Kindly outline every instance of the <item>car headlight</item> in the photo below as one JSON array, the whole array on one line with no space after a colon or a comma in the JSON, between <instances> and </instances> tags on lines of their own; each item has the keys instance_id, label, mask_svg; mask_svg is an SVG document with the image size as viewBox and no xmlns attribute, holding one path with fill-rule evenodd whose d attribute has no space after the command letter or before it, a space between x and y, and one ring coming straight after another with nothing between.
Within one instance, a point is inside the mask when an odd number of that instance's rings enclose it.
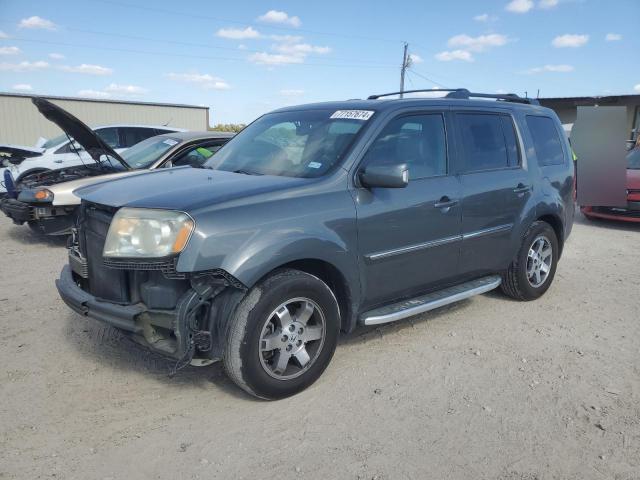
<instances>
[{"instance_id":1,"label":"car headlight","mask_svg":"<svg viewBox=\"0 0 640 480\"><path fill-rule=\"evenodd\" d=\"M109 228L103 251L104 257L144 257L149 258L164 257L181 252L186 245L195 227L195 222L190 216L182 212L162 210L137 208L121 208L114 217Z\"/></svg>"},{"instance_id":2,"label":"car headlight","mask_svg":"<svg viewBox=\"0 0 640 480\"><path fill-rule=\"evenodd\" d=\"M54 197L54 193L47 189L39 189L41 190L37 190L34 194L34 198L39 201L52 201Z\"/></svg>"}]
</instances>

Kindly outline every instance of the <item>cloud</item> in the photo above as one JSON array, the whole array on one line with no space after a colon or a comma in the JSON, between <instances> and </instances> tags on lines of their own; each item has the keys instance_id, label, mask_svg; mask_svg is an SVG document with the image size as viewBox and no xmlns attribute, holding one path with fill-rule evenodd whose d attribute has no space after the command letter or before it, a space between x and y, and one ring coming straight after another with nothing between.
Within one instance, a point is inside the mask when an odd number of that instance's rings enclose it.
<instances>
[{"instance_id":1,"label":"cloud","mask_svg":"<svg viewBox=\"0 0 640 480\"><path fill-rule=\"evenodd\" d=\"M14 46L9 46L7 47L0 47L0 55L16 55L20 53L21 53L21 51L18 47Z\"/></svg>"},{"instance_id":2,"label":"cloud","mask_svg":"<svg viewBox=\"0 0 640 480\"><path fill-rule=\"evenodd\" d=\"M559 2L559 0L540 0L538 4L538 7L542 9L549 9L553 8L557 6Z\"/></svg>"},{"instance_id":3,"label":"cloud","mask_svg":"<svg viewBox=\"0 0 640 480\"><path fill-rule=\"evenodd\" d=\"M105 92L117 94L131 95L135 96L136 95L141 95L147 93L148 90L142 87L133 85L124 85L112 83L105 88Z\"/></svg>"},{"instance_id":4,"label":"cloud","mask_svg":"<svg viewBox=\"0 0 640 480\"><path fill-rule=\"evenodd\" d=\"M225 28L219 29L216 33L217 36L222 38L238 40L247 39L254 39L261 38L261 34L256 30L249 26L244 29L230 28Z\"/></svg>"},{"instance_id":5,"label":"cloud","mask_svg":"<svg viewBox=\"0 0 640 480\"><path fill-rule=\"evenodd\" d=\"M435 55L435 58L440 61L453 61L458 60L470 62L475 61L472 55L469 51L463 50L454 50L452 51L444 51L439 53Z\"/></svg>"},{"instance_id":6,"label":"cloud","mask_svg":"<svg viewBox=\"0 0 640 480\"><path fill-rule=\"evenodd\" d=\"M284 43L284 44L275 45L273 48L277 52L295 55L305 55L310 53L325 54L330 53L331 49L326 46L316 46L305 43L295 44Z\"/></svg>"},{"instance_id":7,"label":"cloud","mask_svg":"<svg viewBox=\"0 0 640 480\"><path fill-rule=\"evenodd\" d=\"M12 86L13 91L14 90L25 91L32 91L33 89L31 85L29 84L16 84Z\"/></svg>"},{"instance_id":8,"label":"cloud","mask_svg":"<svg viewBox=\"0 0 640 480\"><path fill-rule=\"evenodd\" d=\"M106 99L111 97L112 96L108 92L89 89L84 89L86 90L81 90L77 92L77 95L81 97L93 98L98 99Z\"/></svg>"},{"instance_id":9,"label":"cloud","mask_svg":"<svg viewBox=\"0 0 640 480\"><path fill-rule=\"evenodd\" d=\"M59 53L51 53L48 55L50 59L60 60L65 58L65 56Z\"/></svg>"},{"instance_id":10,"label":"cloud","mask_svg":"<svg viewBox=\"0 0 640 480\"><path fill-rule=\"evenodd\" d=\"M25 61L18 63L0 63L0 71L5 71L20 72L40 70L45 69L49 67L48 63L44 61L36 61L34 62Z\"/></svg>"},{"instance_id":11,"label":"cloud","mask_svg":"<svg viewBox=\"0 0 640 480\"><path fill-rule=\"evenodd\" d=\"M482 22L485 22L489 20L489 15L486 13L478 15L477 15L472 18L476 21Z\"/></svg>"},{"instance_id":12,"label":"cloud","mask_svg":"<svg viewBox=\"0 0 640 480\"><path fill-rule=\"evenodd\" d=\"M77 66L61 66L60 69L67 72L85 74L91 75L102 76L110 75L114 72L111 68L105 67L99 65L87 64L82 64Z\"/></svg>"},{"instance_id":13,"label":"cloud","mask_svg":"<svg viewBox=\"0 0 640 480\"><path fill-rule=\"evenodd\" d=\"M567 34L555 37L552 42L552 45L557 48L575 48L580 47L586 44L589 39L589 35Z\"/></svg>"},{"instance_id":14,"label":"cloud","mask_svg":"<svg viewBox=\"0 0 640 480\"><path fill-rule=\"evenodd\" d=\"M4 39L9 38L9 37L6 33L1 30L0 31L0 39Z\"/></svg>"},{"instance_id":15,"label":"cloud","mask_svg":"<svg viewBox=\"0 0 640 480\"><path fill-rule=\"evenodd\" d=\"M252 54L248 57L249 61L257 64L270 65L299 64L304 62L305 55L293 54L294 55L280 54L273 54L265 52L260 52Z\"/></svg>"},{"instance_id":16,"label":"cloud","mask_svg":"<svg viewBox=\"0 0 640 480\"><path fill-rule=\"evenodd\" d=\"M204 89L224 90L230 88L229 84L221 78L213 76L209 74L189 73L169 73L165 75L172 80L192 84L200 87Z\"/></svg>"},{"instance_id":17,"label":"cloud","mask_svg":"<svg viewBox=\"0 0 640 480\"><path fill-rule=\"evenodd\" d=\"M413 54L413 53L409 55L410 62L414 64L416 64L423 63L424 61L422 57L417 54Z\"/></svg>"},{"instance_id":18,"label":"cloud","mask_svg":"<svg viewBox=\"0 0 640 480\"><path fill-rule=\"evenodd\" d=\"M507 4L505 8L508 12L523 14L521 13L526 13L534 7L534 4L532 0L513 0Z\"/></svg>"},{"instance_id":19,"label":"cloud","mask_svg":"<svg viewBox=\"0 0 640 480\"><path fill-rule=\"evenodd\" d=\"M300 43L303 39L303 37L298 35L281 35L273 34L275 35L270 35L269 38L277 42L284 43Z\"/></svg>"},{"instance_id":20,"label":"cloud","mask_svg":"<svg viewBox=\"0 0 640 480\"><path fill-rule=\"evenodd\" d=\"M18 26L20 28L35 29L39 29L54 30L58 27L51 21L38 16L33 16L21 20Z\"/></svg>"},{"instance_id":21,"label":"cloud","mask_svg":"<svg viewBox=\"0 0 640 480\"><path fill-rule=\"evenodd\" d=\"M634 86L634 90L637 92L640 92L640 84L638 84Z\"/></svg>"},{"instance_id":22,"label":"cloud","mask_svg":"<svg viewBox=\"0 0 640 480\"><path fill-rule=\"evenodd\" d=\"M257 20L261 22L270 23L286 24L297 28L302 25L299 17L295 16L289 16L286 12L274 10L269 10L268 12L260 16Z\"/></svg>"},{"instance_id":23,"label":"cloud","mask_svg":"<svg viewBox=\"0 0 640 480\"><path fill-rule=\"evenodd\" d=\"M304 94L304 90L300 89L284 89L279 91L280 95L293 97L296 96L301 96Z\"/></svg>"},{"instance_id":24,"label":"cloud","mask_svg":"<svg viewBox=\"0 0 640 480\"><path fill-rule=\"evenodd\" d=\"M605 37L605 41L619 41L623 38L621 34L611 33L607 33Z\"/></svg>"},{"instance_id":25,"label":"cloud","mask_svg":"<svg viewBox=\"0 0 640 480\"><path fill-rule=\"evenodd\" d=\"M549 72L560 73L564 73L571 72L575 69L573 66L564 64L552 65L547 64L541 67L535 67L527 70L522 73L529 74L535 74Z\"/></svg>"},{"instance_id":26,"label":"cloud","mask_svg":"<svg viewBox=\"0 0 640 480\"><path fill-rule=\"evenodd\" d=\"M453 48L458 47L468 51L479 52L485 51L491 48L505 45L509 40L507 36L499 34L494 34L482 35L474 37L464 34L460 34L450 38L448 41L448 46Z\"/></svg>"}]
</instances>

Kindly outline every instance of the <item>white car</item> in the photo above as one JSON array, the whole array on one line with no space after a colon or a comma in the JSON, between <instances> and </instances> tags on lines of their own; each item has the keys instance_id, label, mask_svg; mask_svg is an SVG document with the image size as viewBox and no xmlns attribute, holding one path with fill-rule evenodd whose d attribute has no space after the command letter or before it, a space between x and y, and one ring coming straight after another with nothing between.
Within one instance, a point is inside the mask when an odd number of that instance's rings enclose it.
<instances>
[{"instance_id":1,"label":"white car","mask_svg":"<svg viewBox=\"0 0 640 480\"><path fill-rule=\"evenodd\" d=\"M49 171L82 164L86 162L93 163L91 156L84 148L64 134L44 142L40 147L30 147L10 145L0 145L0 194L6 192L4 181L4 170L8 170L17 183L25 176L32 173ZM91 128L101 139L118 153L146 139L157 135L176 132L185 132L185 129L163 126L133 125L111 125Z\"/></svg>"}]
</instances>

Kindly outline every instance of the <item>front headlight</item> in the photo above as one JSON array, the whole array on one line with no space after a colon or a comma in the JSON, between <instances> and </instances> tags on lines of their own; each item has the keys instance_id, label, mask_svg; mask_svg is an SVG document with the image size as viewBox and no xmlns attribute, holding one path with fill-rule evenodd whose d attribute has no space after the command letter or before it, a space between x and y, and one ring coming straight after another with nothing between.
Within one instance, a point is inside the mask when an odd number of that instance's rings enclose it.
<instances>
[{"instance_id":1,"label":"front headlight","mask_svg":"<svg viewBox=\"0 0 640 480\"><path fill-rule=\"evenodd\" d=\"M183 212L137 208L121 208L114 217L109 228L103 251L104 257L164 257L181 252L186 245L194 228L195 224L192 218Z\"/></svg>"},{"instance_id":2,"label":"front headlight","mask_svg":"<svg viewBox=\"0 0 640 480\"><path fill-rule=\"evenodd\" d=\"M35 199L39 201L53 201L54 195L50 190L46 189L42 189L37 191L36 191L34 195Z\"/></svg>"}]
</instances>

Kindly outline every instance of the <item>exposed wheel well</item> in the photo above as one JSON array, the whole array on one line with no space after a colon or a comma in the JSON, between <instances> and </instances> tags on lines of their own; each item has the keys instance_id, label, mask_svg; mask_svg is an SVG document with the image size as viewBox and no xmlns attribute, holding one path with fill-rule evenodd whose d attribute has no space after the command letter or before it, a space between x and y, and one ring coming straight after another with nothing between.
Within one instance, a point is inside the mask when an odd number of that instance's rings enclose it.
<instances>
[{"instance_id":1,"label":"exposed wheel well","mask_svg":"<svg viewBox=\"0 0 640 480\"><path fill-rule=\"evenodd\" d=\"M543 221L549 224L554 230L559 244L560 254L562 253L564 241L564 236L563 225L560 219L556 215L550 214L541 216L536 220Z\"/></svg>"},{"instance_id":2,"label":"exposed wheel well","mask_svg":"<svg viewBox=\"0 0 640 480\"><path fill-rule=\"evenodd\" d=\"M324 281L334 293L339 304L341 319L341 330L348 331L350 327L350 318L352 313L351 296L348 285L344 277L338 269L331 264L322 260L312 259L305 259L291 262L281 266L278 268L290 268L299 270L313 275Z\"/></svg>"}]
</instances>

